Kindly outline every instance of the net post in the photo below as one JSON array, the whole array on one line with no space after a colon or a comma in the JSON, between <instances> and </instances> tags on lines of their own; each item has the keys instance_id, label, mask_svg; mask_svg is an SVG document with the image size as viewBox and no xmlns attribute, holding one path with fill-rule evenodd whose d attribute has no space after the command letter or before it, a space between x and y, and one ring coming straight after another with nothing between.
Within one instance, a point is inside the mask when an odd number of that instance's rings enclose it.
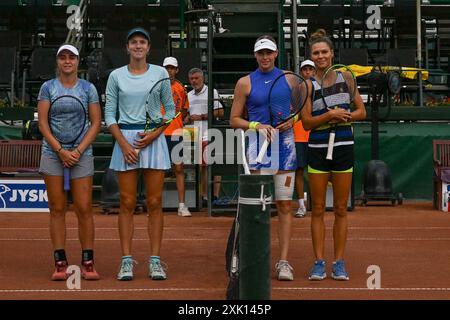
<instances>
[{"instance_id":1,"label":"net post","mask_svg":"<svg viewBox=\"0 0 450 320\"><path fill-rule=\"evenodd\" d=\"M270 220L271 216L270 211L271 207L269 203L263 205L264 199L271 197L271 190L270 186L273 180L272 175L249 175L241 174L239 179L240 187L240 198L244 198L255 204L245 204L246 201L240 201L239 206L239 222L240 226L239 237L239 300L270 300L271 296L271 241Z\"/></svg>"}]
</instances>

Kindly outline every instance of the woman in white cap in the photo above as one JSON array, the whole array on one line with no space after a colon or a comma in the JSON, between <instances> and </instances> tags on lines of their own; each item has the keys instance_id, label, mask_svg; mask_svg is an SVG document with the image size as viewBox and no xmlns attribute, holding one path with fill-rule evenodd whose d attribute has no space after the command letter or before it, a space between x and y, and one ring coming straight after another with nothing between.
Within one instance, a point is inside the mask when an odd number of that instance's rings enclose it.
<instances>
[{"instance_id":1,"label":"woman in white cap","mask_svg":"<svg viewBox=\"0 0 450 320\"><path fill-rule=\"evenodd\" d=\"M288 262L288 254L292 230L292 210L291 205L294 185L296 165L297 167L294 139L292 127L294 121L289 121L276 128L270 117L268 97L272 82L284 71L275 67L275 61L278 55L277 45L271 36L261 36L256 41L254 47L254 54L258 65L258 69L238 81L235 88L234 97L230 118L230 123L233 128L251 129L261 131L267 131L273 138L271 145L274 146L274 138L279 141L278 152L274 151L271 155L272 161L265 163L257 163L255 159L258 153L258 137L250 135L250 141L248 145L247 156L252 174L267 174L267 170L274 172L275 196L279 220L278 231L280 250L280 258L276 266L278 280L286 280L290 281L294 280L293 269ZM291 90L286 82L285 91L289 98ZM244 113L248 113L248 120L244 118ZM275 156L279 157L277 162Z\"/></svg>"},{"instance_id":2,"label":"woman in white cap","mask_svg":"<svg viewBox=\"0 0 450 320\"><path fill-rule=\"evenodd\" d=\"M71 193L79 225L79 234L82 250L82 262L81 267L83 279L92 280L98 280L99 276L94 267L94 225L92 209L92 189L94 170L94 161L91 144L100 130L101 122L101 111L98 95L94 85L87 81L78 78L79 53L76 47L66 43L58 49L56 59L58 76L46 82L41 86L38 99L39 128L44 138L39 172L43 175L47 190L50 213L50 231L52 242L56 269L50 279L55 280L64 280L68 278L67 270L68 264L65 249L66 231L65 216L67 209L67 196L63 186L63 167L70 167L70 177ZM73 146L61 144L50 131L48 116L51 102L64 95L72 95L81 101L88 112L88 119L82 133ZM63 128L71 128L71 124L83 121L78 117L69 116ZM54 131L55 135L60 133Z\"/></svg>"},{"instance_id":3,"label":"woman in white cap","mask_svg":"<svg viewBox=\"0 0 450 320\"><path fill-rule=\"evenodd\" d=\"M133 261L131 249L134 228L133 217L136 205L137 193L137 184L140 172L142 170L146 193L146 202L149 215L148 232L150 240L149 277L154 280L166 280L165 266L160 260L160 253L163 231L162 195L165 171L171 168L167 144L163 132L167 126L160 127L155 130L145 132L148 112L152 118L167 120L173 118L175 107L171 92L170 81L161 81L161 88L154 92L151 100L147 99L148 94L154 84L159 80L164 78L168 79L169 75L165 68L147 63L146 59L151 47L150 36L144 28L135 28L128 32L126 40L126 48L129 55L129 64L115 70L110 74L107 84L106 94L105 121L116 142L113 151L110 168L117 172L119 182L120 200L119 223L119 233L121 242L122 256L119 272L117 276L117 280L133 280ZM164 108L165 114L161 115L161 104ZM146 101L150 102L146 111ZM119 116L116 121L117 112Z\"/></svg>"}]
</instances>

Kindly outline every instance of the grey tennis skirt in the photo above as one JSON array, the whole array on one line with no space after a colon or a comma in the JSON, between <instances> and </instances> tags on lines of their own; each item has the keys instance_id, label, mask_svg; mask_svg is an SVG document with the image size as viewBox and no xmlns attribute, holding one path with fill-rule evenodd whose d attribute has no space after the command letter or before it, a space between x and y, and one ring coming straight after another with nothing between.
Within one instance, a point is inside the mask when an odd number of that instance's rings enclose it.
<instances>
[{"instance_id":1,"label":"grey tennis skirt","mask_svg":"<svg viewBox=\"0 0 450 320\"><path fill-rule=\"evenodd\" d=\"M54 155L42 154L41 157L40 164L39 173L43 175L56 176L63 176L63 167L62 163L60 159L56 154ZM77 164L70 168L71 174L71 179L74 179L88 177L94 175L94 157L90 155L83 154Z\"/></svg>"}]
</instances>

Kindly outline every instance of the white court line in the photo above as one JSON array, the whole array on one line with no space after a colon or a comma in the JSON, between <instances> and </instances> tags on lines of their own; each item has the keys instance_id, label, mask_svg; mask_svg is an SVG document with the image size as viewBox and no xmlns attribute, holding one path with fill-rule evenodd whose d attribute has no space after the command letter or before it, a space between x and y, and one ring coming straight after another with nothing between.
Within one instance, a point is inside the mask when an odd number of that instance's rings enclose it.
<instances>
[{"instance_id":1,"label":"white court line","mask_svg":"<svg viewBox=\"0 0 450 320\"><path fill-rule=\"evenodd\" d=\"M0 293L59 293L63 292L70 293L90 293L121 292L175 292L179 291L183 292L190 291L202 291L206 292L217 291L226 291L226 288L137 288L133 289L82 289L78 290L60 289L1 289ZM421 287L413 288L384 288L376 289L362 288L354 287L356 288L328 287L321 288L315 287L273 287L273 290L284 291L368 291L372 292L389 291L393 292L398 291L439 291L445 292L450 291L450 288L432 288Z\"/></svg>"},{"instance_id":2,"label":"white court line","mask_svg":"<svg viewBox=\"0 0 450 320\"><path fill-rule=\"evenodd\" d=\"M170 239L164 238L164 241L209 241L218 240L223 241L224 239L202 238L176 238ZM0 241L49 241L52 239L48 238L38 238L34 239L16 238L6 238L4 239L0 239ZM97 241L120 241L120 239L118 238L98 238L94 240ZM134 238L133 241L149 241L149 239L147 238ZM79 239L77 238L68 238L70 239L66 239L66 241L79 241Z\"/></svg>"},{"instance_id":3,"label":"white court line","mask_svg":"<svg viewBox=\"0 0 450 320\"><path fill-rule=\"evenodd\" d=\"M275 287L272 289L283 291L283 290L302 291L369 291L373 292L382 291L450 291L450 288L426 288L422 287L414 288L381 288L377 289L361 288L349 288L335 287L337 288L329 287L325 287L321 288L317 287Z\"/></svg>"},{"instance_id":4,"label":"white court line","mask_svg":"<svg viewBox=\"0 0 450 320\"><path fill-rule=\"evenodd\" d=\"M348 230L450 230L450 227L349 227ZM182 226L178 227L164 227L164 230L175 230L179 229L190 230L229 230L229 226L221 227L195 227ZM4 227L0 229L1 230L49 230L49 227L24 227L20 228L18 227L14 227L8 228L9 227ZM118 230L118 227L99 227L95 230ZM300 230L310 230L310 227L293 227L293 229ZM147 230L147 227L136 227L135 230ZM67 230L78 230L78 227L68 227ZM332 227L327 227L327 231L333 229Z\"/></svg>"},{"instance_id":5,"label":"white court line","mask_svg":"<svg viewBox=\"0 0 450 320\"><path fill-rule=\"evenodd\" d=\"M205 291L209 292L214 291L225 291L227 288L136 288L134 289L81 289L77 290L77 289L72 290L68 289L4 289L0 290L0 293L58 293L62 292L75 293L85 293L92 292L96 293L113 292L160 292L193 291Z\"/></svg>"},{"instance_id":6,"label":"white court line","mask_svg":"<svg viewBox=\"0 0 450 320\"><path fill-rule=\"evenodd\" d=\"M450 241L450 238L348 238L347 241ZM220 238L164 238L163 241L223 241L226 239ZM4 238L0 240L1 241L50 241L50 238L32 238L28 239L24 238ZM96 238L95 241L120 241L120 238ZM311 238L292 238L292 241L311 241ZM134 238L133 241L148 241L148 238ZM70 238L65 241L79 241L79 238ZM332 241L332 238L326 238L325 241ZM278 241L275 238L274 241Z\"/></svg>"}]
</instances>

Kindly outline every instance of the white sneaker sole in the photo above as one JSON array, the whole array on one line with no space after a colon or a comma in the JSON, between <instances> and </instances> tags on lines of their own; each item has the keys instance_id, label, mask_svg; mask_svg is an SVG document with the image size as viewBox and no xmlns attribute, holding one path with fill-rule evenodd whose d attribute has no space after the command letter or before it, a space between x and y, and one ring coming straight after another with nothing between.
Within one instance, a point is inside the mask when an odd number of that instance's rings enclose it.
<instances>
[{"instance_id":1,"label":"white sneaker sole","mask_svg":"<svg viewBox=\"0 0 450 320\"><path fill-rule=\"evenodd\" d=\"M335 280L342 281L348 281L349 279L348 275L347 277L345 276L335 276L333 272L332 274L332 278Z\"/></svg>"},{"instance_id":2,"label":"white sneaker sole","mask_svg":"<svg viewBox=\"0 0 450 320\"><path fill-rule=\"evenodd\" d=\"M319 281L323 280L327 277L326 273L324 276L313 275L308 278L311 281Z\"/></svg>"},{"instance_id":3,"label":"white sneaker sole","mask_svg":"<svg viewBox=\"0 0 450 320\"><path fill-rule=\"evenodd\" d=\"M294 280L293 277L285 276L281 276L283 277L278 276L278 280L281 281L292 281Z\"/></svg>"}]
</instances>

